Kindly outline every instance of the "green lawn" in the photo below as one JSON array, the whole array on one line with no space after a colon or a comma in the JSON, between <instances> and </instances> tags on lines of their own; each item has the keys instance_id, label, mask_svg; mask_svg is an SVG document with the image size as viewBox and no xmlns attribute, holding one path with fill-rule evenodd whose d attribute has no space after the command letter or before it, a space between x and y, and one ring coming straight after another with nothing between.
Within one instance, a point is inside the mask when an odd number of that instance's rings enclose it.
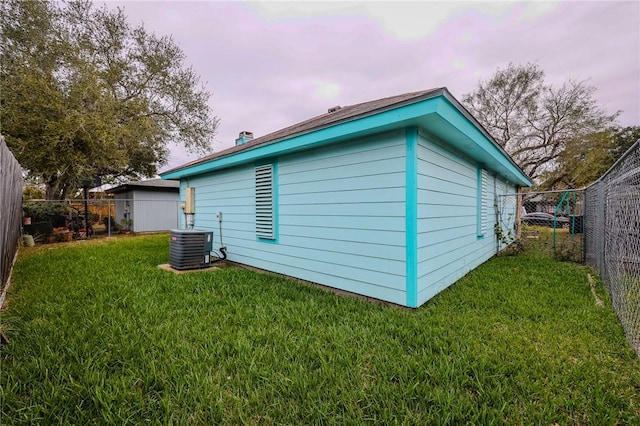
<instances>
[{"instance_id":1,"label":"green lawn","mask_svg":"<svg viewBox=\"0 0 640 426\"><path fill-rule=\"evenodd\" d=\"M524 224L522 231L522 241L526 249L544 252L558 260L564 260L582 263L584 260L583 252L584 248L584 234L581 233L572 235L568 229L555 229L555 244L554 241L554 232L552 228L540 226L531 226Z\"/></svg>"},{"instance_id":2,"label":"green lawn","mask_svg":"<svg viewBox=\"0 0 640 426\"><path fill-rule=\"evenodd\" d=\"M496 257L417 310L388 307L330 293L292 280L233 267L207 272L176 275L156 268L168 260L168 235L152 235L22 249L13 276L8 306L2 314L2 327L11 342L2 349L1 394L2 424L61 424L358 424L362 423L407 424L640 424L640 362L630 347L602 289L598 289L607 307L596 306L586 277L589 270L576 264L556 262L534 251L516 257Z\"/></svg>"}]
</instances>

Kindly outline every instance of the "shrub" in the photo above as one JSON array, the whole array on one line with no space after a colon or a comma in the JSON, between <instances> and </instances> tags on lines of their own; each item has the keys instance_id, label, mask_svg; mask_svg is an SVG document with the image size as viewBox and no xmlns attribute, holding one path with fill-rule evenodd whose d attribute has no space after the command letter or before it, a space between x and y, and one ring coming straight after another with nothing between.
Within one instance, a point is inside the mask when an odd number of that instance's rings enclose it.
<instances>
[{"instance_id":1,"label":"shrub","mask_svg":"<svg viewBox=\"0 0 640 426\"><path fill-rule=\"evenodd\" d=\"M42 201L38 202L34 201L25 201L23 204L23 208L25 217L31 217L33 222L55 221L58 218L67 214L69 210L67 204L60 202L48 202Z\"/></svg>"},{"instance_id":2,"label":"shrub","mask_svg":"<svg viewBox=\"0 0 640 426\"><path fill-rule=\"evenodd\" d=\"M106 229L107 228L108 228L110 223L110 225L112 230L116 229L118 225L116 222L114 217L112 216L105 216L102 221Z\"/></svg>"}]
</instances>

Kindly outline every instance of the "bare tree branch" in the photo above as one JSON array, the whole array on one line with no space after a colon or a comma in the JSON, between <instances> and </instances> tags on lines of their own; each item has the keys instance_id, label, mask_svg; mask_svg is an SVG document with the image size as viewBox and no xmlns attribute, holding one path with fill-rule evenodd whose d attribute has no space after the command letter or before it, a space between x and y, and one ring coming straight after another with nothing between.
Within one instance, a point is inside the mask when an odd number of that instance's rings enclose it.
<instances>
[{"instance_id":1,"label":"bare tree branch","mask_svg":"<svg viewBox=\"0 0 640 426\"><path fill-rule=\"evenodd\" d=\"M600 131L615 122L617 114L607 115L603 109L597 106L594 97L595 89L582 81L568 80L559 87L555 87L545 84L543 71L535 64L517 65L511 64L505 69L498 69L494 76L486 82L481 81L475 91L464 96L462 101L496 140L532 178L537 179L543 174L556 167L555 161L572 138Z\"/></svg>"}]
</instances>

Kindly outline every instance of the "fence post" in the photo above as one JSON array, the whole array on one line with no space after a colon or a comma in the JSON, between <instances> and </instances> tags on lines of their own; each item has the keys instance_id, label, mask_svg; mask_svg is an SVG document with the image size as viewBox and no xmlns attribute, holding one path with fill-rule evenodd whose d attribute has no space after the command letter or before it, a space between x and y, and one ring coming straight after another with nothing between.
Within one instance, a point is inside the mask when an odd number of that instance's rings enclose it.
<instances>
[{"instance_id":1,"label":"fence post","mask_svg":"<svg viewBox=\"0 0 640 426\"><path fill-rule=\"evenodd\" d=\"M83 186L84 204L84 219L85 225L84 223L85 231L85 239L89 239L89 219L88 214L89 216L88 203L88 188L85 184L85 186Z\"/></svg>"},{"instance_id":2,"label":"fence post","mask_svg":"<svg viewBox=\"0 0 640 426\"><path fill-rule=\"evenodd\" d=\"M584 235L583 244L583 255L584 263L588 265L588 255L590 246L592 243L593 236L592 232L589 228L589 224L591 220L591 214L592 216L590 193L591 185L583 190L583 237Z\"/></svg>"},{"instance_id":3,"label":"fence post","mask_svg":"<svg viewBox=\"0 0 640 426\"><path fill-rule=\"evenodd\" d=\"M602 279L604 280L606 275L604 258L605 242L605 204L604 183L600 182L598 186L597 194L598 202L596 215L597 219L597 227L598 231L597 246L598 253L597 264Z\"/></svg>"},{"instance_id":4,"label":"fence post","mask_svg":"<svg viewBox=\"0 0 640 426\"><path fill-rule=\"evenodd\" d=\"M521 224L522 196L522 188L518 187L517 191L516 212L515 220L516 228L516 239L519 240L521 239Z\"/></svg>"},{"instance_id":5,"label":"fence post","mask_svg":"<svg viewBox=\"0 0 640 426\"><path fill-rule=\"evenodd\" d=\"M108 236L111 237L111 206L110 199L108 199Z\"/></svg>"}]
</instances>

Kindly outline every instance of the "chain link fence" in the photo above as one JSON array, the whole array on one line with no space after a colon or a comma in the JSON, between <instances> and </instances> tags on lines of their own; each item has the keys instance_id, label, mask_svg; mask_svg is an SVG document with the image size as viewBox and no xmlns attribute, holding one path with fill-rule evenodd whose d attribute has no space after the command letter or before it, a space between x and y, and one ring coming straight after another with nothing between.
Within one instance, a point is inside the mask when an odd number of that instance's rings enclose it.
<instances>
[{"instance_id":1,"label":"chain link fence","mask_svg":"<svg viewBox=\"0 0 640 426\"><path fill-rule=\"evenodd\" d=\"M640 356L640 139L596 182L585 190L586 207L585 218L586 240L585 260L588 265L597 269L604 284L607 288L611 297L613 306L632 345Z\"/></svg>"},{"instance_id":2,"label":"chain link fence","mask_svg":"<svg viewBox=\"0 0 640 426\"><path fill-rule=\"evenodd\" d=\"M181 210L176 196L174 200L148 198L144 199L130 198L72 199L59 201L41 200L29 200L23 202L24 220L23 230L25 234L33 236L35 243L47 243L62 242L118 234L166 231L180 227Z\"/></svg>"},{"instance_id":3,"label":"chain link fence","mask_svg":"<svg viewBox=\"0 0 640 426\"><path fill-rule=\"evenodd\" d=\"M584 214L585 206L583 190L564 190L562 191L530 192L523 192L517 195L500 195L496 201L496 235L507 244L516 242L518 247L524 249L546 251L557 259L578 262L584 262Z\"/></svg>"},{"instance_id":4,"label":"chain link fence","mask_svg":"<svg viewBox=\"0 0 640 426\"><path fill-rule=\"evenodd\" d=\"M512 246L524 249L545 251L560 260L583 262L597 270L610 295L613 307L618 316L630 342L640 356L640 139L596 182L586 189L538 192L524 192L518 195L499 195L495 201L496 215L496 235L504 244L517 243Z\"/></svg>"},{"instance_id":5,"label":"chain link fence","mask_svg":"<svg viewBox=\"0 0 640 426\"><path fill-rule=\"evenodd\" d=\"M0 287L4 296L5 285L7 284L17 249L20 235L21 203L22 199L22 171L20 165L8 148L2 136L0 136Z\"/></svg>"}]
</instances>

